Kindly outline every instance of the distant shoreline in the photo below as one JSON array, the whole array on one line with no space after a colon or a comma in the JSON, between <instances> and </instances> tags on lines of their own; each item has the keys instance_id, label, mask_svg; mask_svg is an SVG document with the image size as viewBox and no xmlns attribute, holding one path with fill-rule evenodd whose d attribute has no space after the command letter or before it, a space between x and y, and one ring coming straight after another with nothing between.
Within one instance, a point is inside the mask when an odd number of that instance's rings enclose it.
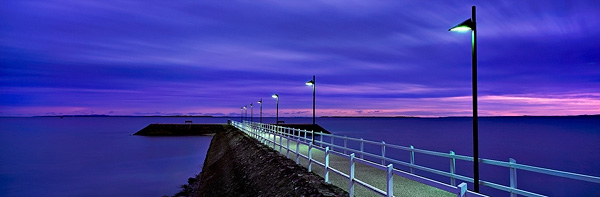
<instances>
[{"instance_id":1,"label":"distant shoreline","mask_svg":"<svg viewBox=\"0 0 600 197\"><path fill-rule=\"evenodd\" d=\"M0 118L22 118L43 117L47 117L52 118L56 117L60 118L71 117L130 117L169 118L226 118L239 119L239 116L222 116L200 115L154 115L150 116L132 115L110 115L94 114L92 115L59 115L37 116L0 116ZM471 118L471 116L432 116L430 117L426 116L422 117L416 116L320 116L317 118ZM550 115L546 116L538 115L532 115L510 116L477 116L480 118L490 118L513 117L600 117L600 114L595 114L591 115ZM282 118L313 118L311 117L279 117ZM262 117L265 118L276 118L274 117Z\"/></svg>"}]
</instances>

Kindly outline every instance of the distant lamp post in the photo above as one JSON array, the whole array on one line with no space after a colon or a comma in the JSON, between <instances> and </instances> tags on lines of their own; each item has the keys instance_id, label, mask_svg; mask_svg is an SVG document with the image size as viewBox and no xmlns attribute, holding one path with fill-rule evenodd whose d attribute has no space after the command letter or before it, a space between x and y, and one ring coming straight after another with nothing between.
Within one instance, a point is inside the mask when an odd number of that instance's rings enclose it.
<instances>
[{"instance_id":1,"label":"distant lamp post","mask_svg":"<svg viewBox=\"0 0 600 197\"><path fill-rule=\"evenodd\" d=\"M313 79L305 83L307 84L305 85L312 86L313 94L313 126L313 134L311 136L311 143L314 144L314 129L315 129L314 125L316 124L315 121L315 86L316 88L315 81L315 75L313 75Z\"/></svg>"},{"instance_id":2,"label":"distant lamp post","mask_svg":"<svg viewBox=\"0 0 600 197\"><path fill-rule=\"evenodd\" d=\"M251 111L251 122L253 122L253 103L250 103Z\"/></svg>"},{"instance_id":3,"label":"distant lamp post","mask_svg":"<svg viewBox=\"0 0 600 197\"><path fill-rule=\"evenodd\" d=\"M276 122L277 126L279 122L278 119L278 111L279 99L279 95L277 94L273 94L272 97L273 98L277 99L276 104L277 102L276 107L277 105L276 110Z\"/></svg>"},{"instance_id":4,"label":"distant lamp post","mask_svg":"<svg viewBox=\"0 0 600 197\"><path fill-rule=\"evenodd\" d=\"M240 121L241 122L243 122L243 109L245 108L241 107L240 110L241 108Z\"/></svg>"},{"instance_id":5,"label":"distant lamp post","mask_svg":"<svg viewBox=\"0 0 600 197\"><path fill-rule=\"evenodd\" d=\"M262 97L258 102L260 105L260 123L262 123Z\"/></svg>"},{"instance_id":6,"label":"distant lamp post","mask_svg":"<svg viewBox=\"0 0 600 197\"><path fill-rule=\"evenodd\" d=\"M477 91L477 41L476 14L476 7L472 5L472 17L457 25L449 29L449 31L463 32L467 32L470 30L472 34L472 85L473 119L473 144L474 166L474 191L479 193L479 167L478 144L478 124Z\"/></svg>"},{"instance_id":7,"label":"distant lamp post","mask_svg":"<svg viewBox=\"0 0 600 197\"><path fill-rule=\"evenodd\" d=\"M247 106L244 106L243 108L245 112L244 118L245 122L247 119Z\"/></svg>"}]
</instances>

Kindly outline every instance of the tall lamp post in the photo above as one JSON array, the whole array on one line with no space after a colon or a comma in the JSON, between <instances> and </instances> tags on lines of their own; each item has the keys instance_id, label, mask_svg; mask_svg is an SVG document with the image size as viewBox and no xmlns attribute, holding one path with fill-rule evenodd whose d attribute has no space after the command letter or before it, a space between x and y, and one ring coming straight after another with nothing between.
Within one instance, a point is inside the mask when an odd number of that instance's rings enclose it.
<instances>
[{"instance_id":1,"label":"tall lamp post","mask_svg":"<svg viewBox=\"0 0 600 197\"><path fill-rule=\"evenodd\" d=\"M245 112L244 118L245 122L247 119L247 106L244 106L243 108Z\"/></svg>"},{"instance_id":2,"label":"tall lamp post","mask_svg":"<svg viewBox=\"0 0 600 197\"><path fill-rule=\"evenodd\" d=\"M279 95L277 94L273 94L272 97L273 98L277 99L276 104L277 102L276 107L277 105L276 110L276 122L277 126L279 122L278 119L278 109L279 99Z\"/></svg>"},{"instance_id":3,"label":"tall lamp post","mask_svg":"<svg viewBox=\"0 0 600 197\"><path fill-rule=\"evenodd\" d=\"M258 102L260 105L260 123L262 123L262 97Z\"/></svg>"},{"instance_id":4,"label":"tall lamp post","mask_svg":"<svg viewBox=\"0 0 600 197\"><path fill-rule=\"evenodd\" d=\"M314 132L315 126L314 128L315 122L315 86L316 88L315 81L315 75L313 75L313 79L305 83L307 84L305 85L312 86L313 94L313 126L313 134L311 136L311 143L314 144Z\"/></svg>"},{"instance_id":5,"label":"tall lamp post","mask_svg":"<svg viewBox=\"0 0 600 197\"><path fill-rule=\"evenodd\" d=\"M478 144L478 119L477 96L477 41L476 14L476 7L472 5L472 17L457 25L449 29L449 31L466 32L471 31L472 35L472 85L473 119L473 140L474 174L474 191L479 193L479 167Z\"/></svg>"},{"instance_id":6,"label":"tall lamp post","mask_svg":"<svg viewBox=\"0 0 600 197\"><path fill-rule=\"evenodd\" d=\"M305 85L312 86L313 92L313 126L315 123L315 76L314 74L312 79L313 80L311 80L305 83L307 84Z\"/></svg>"},{"instance_id":7,"label":"tall lamp post","mask_svg":"<svg viewBox=\"0 0 600 197\"><path fill-rule=\"evenodd\" d=\"M243 122L243 107L239 108L241 109L240 120L240 122Z\"/></svg>"},{"instance_id":8,"label":"tall lamp post","mask_svg":"<svg viewBox=\"0 0 600 197\"><path fill-rule=\"evenodd\" d=\"M253 122L253 103L250 103L251 111L251 122Z\"/></svg>"}]
</instances>

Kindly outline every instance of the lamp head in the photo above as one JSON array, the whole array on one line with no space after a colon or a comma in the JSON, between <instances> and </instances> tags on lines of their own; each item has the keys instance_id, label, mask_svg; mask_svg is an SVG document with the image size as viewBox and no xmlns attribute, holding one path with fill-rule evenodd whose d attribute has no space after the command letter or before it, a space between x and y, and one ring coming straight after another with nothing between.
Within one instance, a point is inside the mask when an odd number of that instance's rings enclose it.
<instances>
[{"instance_id":1,"label":"lamp head","mask_svg":"<svg viewBox=\"0 0 600 197\"><path fill-rule=\"evenodd\" d=\"M312 80L311 80L307 82L306 83L307 86L311 86L315 84L316 83Z\"/></svg>"},{"instance_id":2,"label":"lamp head","mask_svg":"<svg viewBox=\"0 0 600 197\"><path fill-rule=\"evenodd\" d=\"M274 94L273 93L272 98L278 98L279 97L278 94Z\"/></svg>"},{"instance_id":3,"label":"lamp head","mask_svg":"<svg viewBox=\"0 0 600 197\"><path fill-rule=\"evenodd\" d=\"M256 103L262 104L262 100L260 100Z\"/></svg>"},{"instance_id":4,"label":"lamp head","mask_svg":"<svg viewBox=\"0 0 600 197\"><path fill-rule=\"evenodd\" d=\"M475 23L473 23L471 19L468 19L463 22L449 29L449 31L462 32L466 32L470 30L474 30L475 28Z\"/></svg>"}]
</instances>

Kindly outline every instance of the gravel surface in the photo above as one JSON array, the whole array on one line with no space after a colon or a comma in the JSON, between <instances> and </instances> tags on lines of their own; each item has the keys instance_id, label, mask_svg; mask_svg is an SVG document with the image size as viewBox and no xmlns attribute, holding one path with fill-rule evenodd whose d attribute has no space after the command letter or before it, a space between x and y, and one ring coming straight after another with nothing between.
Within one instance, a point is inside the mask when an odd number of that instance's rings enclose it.
<instances>
[{"instance_id":1,"label":"gravel surface","mask_svg":"<svg viewBox=\"0 0 600 197\"><path fill-rule=\"evenodd\" d=\"M288 159L252 138L248 137L240 131L232 127L226 126L226 131L217 133L213 138L201 173L195 178L190 178L190 185L183 186L184 190L177 195L182 196L348 196L348 193L338 187L324 182L323 178L313 173L309 173L307 169Z\"/></svg>"}]
</instances>

